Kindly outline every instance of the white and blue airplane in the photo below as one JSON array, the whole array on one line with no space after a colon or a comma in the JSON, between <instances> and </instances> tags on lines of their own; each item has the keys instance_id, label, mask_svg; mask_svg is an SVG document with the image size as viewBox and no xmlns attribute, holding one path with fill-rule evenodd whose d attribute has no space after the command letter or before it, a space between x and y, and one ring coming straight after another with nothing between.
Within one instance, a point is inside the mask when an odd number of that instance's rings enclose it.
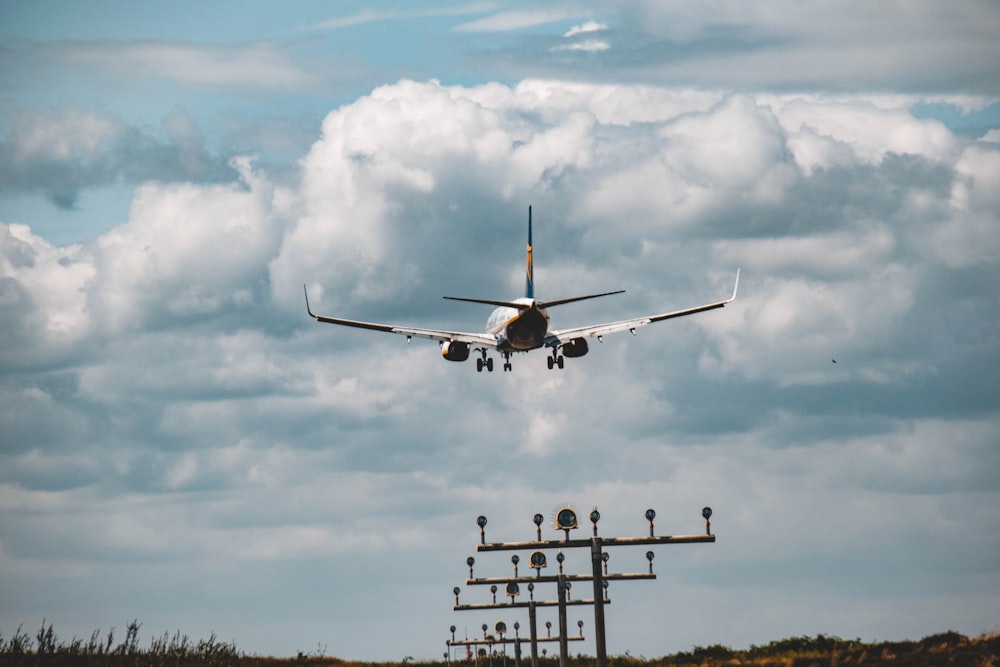
<instances>
[{"instance_id":1,"label":"white and blue airplane","mask_svg":"<svg viewBox=\"0 0 1000 667\"><path fill-rule=\"evenodd\" d=\"M587 339L596 337L601 342L604 335L628 330L634 335L637 328L653 323L724 307L735 300L739 282L738 269L732 296L722 301L676 311L606 323L559 330L549 330L549 308L574 302L622 293L622 290L549 301L539 301L534 298L531 207L529 205L529 216L525 296L511 301L454 297L442 297L446 299L498 306L488 318L485 333L470 333L374 323L313 314L309 305L308 295L304 285L306 305L309 316L320 322L403 335L410 341L413 337L431 339L439 342L444 359L458 362L467 360L473 351L479 354L476 364L478 373L484 370L493 371L493 359L488 356L489 351L498 352L504 359L503 371L512 370L510 359L515 352L526 352L544 347L551 350L547 360L549 369L564 367L564 357L574 358L584 356L589 350Z\"/></svg>"}]
</instances>

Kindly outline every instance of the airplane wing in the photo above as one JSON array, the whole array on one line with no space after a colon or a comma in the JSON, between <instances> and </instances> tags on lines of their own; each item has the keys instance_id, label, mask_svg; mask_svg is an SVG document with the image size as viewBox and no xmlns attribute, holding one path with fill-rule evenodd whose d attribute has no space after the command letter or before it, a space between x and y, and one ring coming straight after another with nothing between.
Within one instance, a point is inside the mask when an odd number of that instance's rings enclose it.
<instances>
[{"instance_id":1,"label":"airplane wing","mask_svg":"<svg viewBox=\"0 0 1000 667\"><path fill-rule=\"evenodd\" d=\"M556 347L577 338L586 337L603 337L604 335L628 330L634 334L636 328L660 321L694 314L723 307L735 300L738 288L740 273L738 269L732 296L726 300L677 311L601 324L578 327L570 329L550 331L546 337L544 345L551 347Z\"/></svg>"},{"instance_id":2,"label":"airplane wing","mask_svg":"<svg viewBox=\"0 0 1000 667\"><path fill-rule=\"evenodd\" d=\"M489 349L496 349L497 341L495 337L488 334L458 332L390 325L317 315L311 311L308 300L308 295L304 284L304 291L308 315L320 322L397 334L405 335L408 339L412 337L431 339L443 342L461 342L468 343L476 347L481 347Z\"/></svg>"}]
</instances>

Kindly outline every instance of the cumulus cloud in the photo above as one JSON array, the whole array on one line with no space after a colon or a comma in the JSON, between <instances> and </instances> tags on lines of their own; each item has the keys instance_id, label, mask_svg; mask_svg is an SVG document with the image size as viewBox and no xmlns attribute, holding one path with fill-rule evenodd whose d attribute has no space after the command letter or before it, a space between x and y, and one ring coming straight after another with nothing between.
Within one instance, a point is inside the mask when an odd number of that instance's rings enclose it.
<instances>
[{"instance_id":1,"label":"cumulus cloud","mask_svg":"<svg viewBox=\"0 0 1000 667\"><path fill-rule=\"evenodd\" d=\"M252 171L249 160L239 159L233 163L240 173L242 183L205 187L149 184L138 189L131 208L129 223L98 238L90 248L103 268L95 294L94 306L101 321L112 330L144 323L143 315L182 319L217 313L225 307L238 308L254 302L255 283L261 276L262 268L273 252L281 228L275 227L272 214L274 187ZM214 280L190 281L192 275L213 276Z\"/></svg>"},{"instance_id":2,"label":"cumulus cloud","mask_svg":"<svg viewBox=\"0 0 1000 667\"><path fill-rule=\"evenodd\" d=\"M167 321L216 315L226 308L240 309L253 304L264 266L277 242L271 214L273 186L253 174L248 160L233 162L244 178L243 185L198 186L146 184L136 191L129 222L84 245L55 247L32 233L28 225L4 225L4 277L8 286L5 307L9 309L12 334L36 341L30 348L39 355L52 354L54 349L39 346L86 346L89 342ZM32 359L9 350L8 364ZM195 275L211 279L191 281Z\"/></svg>"},{"instance_id":3,"label":"cumulus cloud","mask_svg":"<svg viewBox=\"0 0 1000 667\"><path fill-rule=\"evenodd\" d=\"M998 174L1000 166L1000 144L987 138L965 148L957 159L951 188L950 207L951 219L935 231L931 248L948 265L959 267L991 264L999 254L1000 242L996 233L1000 225L1000 204Z\"/></svg>"},{"instance_id":4,"label":"cumulus cloud","mask_svg":"<svg viewBox=\"0 0 1000 667\"><path fill-rule=\"evenodd\" d=\"M754 602L750 579L818 585L835 559L854 592L875 586L884 599L931 578L939 591L966 590L991 572L996 530L970 536L949 516L964 503L978 525L995 525L992 440L997 425L995 365L996 260L996 137L963 138L937 122L915 118L899 100L714 92L532 80L470 87L402 80L329 111L292 184L279 184L249 158L236 159L228 181L148 181L136 187L127 221L88 243L54 247L23 224L0 225L1 419L14 440L0 451L1 581L6 593L5 623L44 582L47 563L72 581L71 591L94 591L113 562L139 579L167 571L182 590L198 597L190 571L219 573L223 616L238 607L245 576L274 572L281 587L348 597L393 596L414 609L464 575L458 545L475 542L474 515L487 512L496 539L531 537L530 516L568 499L600 505L610 532L629 533L646 505L657 505L666 531L698 532L702 505L717 507L718 550L678 556L677 569L696 604L679 626L700 644L720 641L702 627L710 617L742 624L726 642L771 640L794 626L801 594L790 589L757 620L734 616L718 599L720 589ZM539 353L515 356L513 374L488 374L442 360L431 343L316 324L305 316L301 287L308 282L314 310L371 320L477 330L489 309L442 301L442 294L508 299L522 290L524 216L534 206L536 287L552 298L623 287L626 295L552 309L554 326L580 324L696 305L728 295L737 266L743 268L739 297L729 308L607 339L561 372L548 372ZM46 146L48 159L96 152L118 129L84 113L61 120L63 142ZM961 569L942 548L913 563L912 544L930 531L972 540ZM346 630L380 618L381 610L362 607L334 627L346 657L368 654ZM441 565L415 591L397 563L402 551ZM428 612L386 650L441 632L440 617ZM775 556L770 533L797 535L791 555ZM841 626L802 629L859 636L865 628ZM623 629L615 646L641 646L642 637ZM997 611L995 602L976 601L968 617ZM831 603L847 618L854 602L846 596ZM329 621L310 601L302 613ZM887 622L894 610L878 607L876 621ZM163 603L179 614L186 608L172 597ZM166 596L142 585L134 595Z\"/></svg>"}]
</instances>

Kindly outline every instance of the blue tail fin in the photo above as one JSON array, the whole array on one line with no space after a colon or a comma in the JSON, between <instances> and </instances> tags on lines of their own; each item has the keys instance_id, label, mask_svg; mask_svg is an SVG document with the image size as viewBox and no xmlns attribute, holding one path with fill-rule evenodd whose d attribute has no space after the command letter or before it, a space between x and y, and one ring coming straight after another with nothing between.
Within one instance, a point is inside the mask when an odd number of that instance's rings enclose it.
<instances>
[{"instance_id":1,"label":"blue tail fin","mask_svg":"<svg viewBox=\"0 0 1000 667\"><path fill-rule=\"evenodd\" d=\"M534 297L533 271L532 252L532 210L529 204L529 224L527 249L526 272L526 278L525 297L533 299Z\"/></svg>"}]
</instances>

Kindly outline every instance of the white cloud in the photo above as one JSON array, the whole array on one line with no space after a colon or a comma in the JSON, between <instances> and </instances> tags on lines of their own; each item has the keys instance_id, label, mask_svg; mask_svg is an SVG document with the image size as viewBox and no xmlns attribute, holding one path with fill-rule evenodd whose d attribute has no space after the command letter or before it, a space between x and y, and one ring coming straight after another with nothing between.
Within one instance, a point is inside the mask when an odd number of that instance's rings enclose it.
<instances>
[{"instance_id":1,"label":"white cloud","mask_svg":"<svg viewBox=\"0 0 1000 667\"><path fill-rule=\"evenodd\" d=\"M72 159L86 160L99 154L109 141L117 137L121 131L120 124L107 117L91 112L73 109L61 114L50 110L35 114L29 124L23 113L14 119L14 126L9 135L10 147L14 159L20 161L48 160L65 161Z\"/></svg>"},{"instance_id":2,"label":"white cloud","mask_svg":"<svg viewBox=\"0 0 1000 667\"><path fill-rule=\"evenodd\" d=\"M83 111L76 109L35 111L12 105L0 114L0 123L7 126L0 141L0 192L11 197L28 196L41 192L53 203L67 212L75 212L82 192L89 194L102 187L122 186L122 190L148 180L173 181L217 181L230 175L225 159L211 154L197 125L191 117L179 109L174 109L162 119L158 128L134 127L105 112Z\"/></svg>"},{"instance_id":3,"label":"white cloud","mask_svg":"<svg viewBox=\"0 0 1000 667\"><path fill-rule=\"evenodd\" d=\"M950 200L951 217L949 221L935 229L929 242L929 250L944 263L955 268L992 264L1000 252L1000 178L1000 145L987 141L981 141L964 149L956 162Z\"/></svg>"},{"instance_id":4,"label":"white cloud","mask_svg":"<svg viewBox=\"0 0 1000 667\"><path fill-rule=\"evenodd\" d=\"M608 25L591 20L571 27L563 36L565 39L574 40L564 44L558 44L552 47L552 51L577 51L595 53L609 50L612 46L606 39L580 38L581 35L588 36L608 29Z\"/></svg>"},{"instance_id":5,"label":"white cloud","mask_svg":"<svg viewBox=\"0 0 1000 667\"><path fill-rule=\"evenodd\" d=\"M549 9L534 9L501 11L486 17L461 24L453 29L459 32L504 32L536 27L578 17L581 12L567 8L553 8Z\"/></svg>"},{"instance_id":6,"label":"white cloud","mask_svg":"<svg viewBox=\"0 0 1000 667\"><path fill-rule=\"evenodd\" d=\"M222 309L249 305L255 276L260 276L273 253L280 234L273 209L274 187L254 172L246 159L234 162L245 185L200 186L147 184L138 189L132 204L129 223L102 236L86 249L103 268L91 294L91 306L102 327L114 331L139 325L148 317L156 319L164 315L184 317L217 313ZM206 280L190 281L192 275L204 276Z\"/></svg>"},{"instance_id":7,"label":"white cloud","mask_svg":"<svg viewBox=\"0 0 1000 667\"><path fill-rule=\"evenodd\" d=\"M874 105L864 109L864 103L819 99L812 100L792 99L777 103L775 113L791 136L791 145L797 162L807 171L853 162L844 155L843 151L848 148L857 159L871 163L880 162L887 153L922 155L937 162L950 159L956 150L956 141L947 128L936 120L916 120L904 109L881 108Z\"/></svg>"},{"instance_id":8,"label":"white cloud","mask_svg":"<svg viewBox=\"0 0 1000 667\"><path fill-rule=\"evenodd\" d=\"M57 53L73 67L94 68L99 71L135 80L148 80L151 76L194 86L218 89L235 89L277 91L299 90L317 85L315 77L295 63L287 50L262 42L221 46L171 41L92 41L62 44Z\"/></svg>"},{"instance_id":9,"label":"white cloud","mask_svg":"<svg viewBox=\"0 0 1000 667\"><path fill-rule=\"evenodd\" d=\"M240 648L262 627L225 601L246 599L245 581L353 600L392 597L407 608L428 609L383 650L393 652L442 626L428 590L447 593L464 572L462 546L474 546L476 513L489 514L491 538L532 538L531 514L565 501L600 505L608 535L645 531L640 512L655 504L663 531L698 532L702 505L714 505L719 543L673 556L692 607L677 626L700 643L765 641L788 634L802 608L802 585L832 601L818 631L862 635L847 588L884 601L929 580L941 591L964 590L987 570L997 531L968 536L951 512L971 506L976 525L996 525L990 437L998 421L989 394L994 360L991 232L996 227L996 142L969 140L908 113L912 101L743 94L534 80L469 87L403 80L330 111L296 178L281 186L244 158L232 183L146 183L137 188L127 221L89 243L56 248L20 223L0 225L0 304L4 337L0 419L15 441L0 452L4 624L47 582L45 563L74 579L72 594L103 603L108 562L144 581L170 580L172 590L197 591L207 572L219 575L213 613L240 616ZM514 373L477 374L472 365L444 362L431 343L316 324L303 313L301 284L308 281L314 309L361 318L476 330L489 310L441 303L441 294L510 298L523 284L524 208L534 204L536 279L552 297L625 287L624 296L552 309L554 326L702 304L729 293L735 267L743 267L739 298L726 308L593 343L590 355L550 373L540 352L513 357ZM622 630L612 630L611 644L648 652L686 649L630 634L651 616L649 599L622 607ZM913 545L927 546L927 529L973 543L955 568L953 550L932 548L915 560ZM173 593L147 582L140 597L174 619ZM752 620L737 609L758 600L754 580L777 599ZM397 558L403 551L432 563L417 585ZM363 655L371 645L361 635L338 637L337 654ZM353 624L377 624L379 611L358 606ZM797 535L776 555L773 535ZM949 592L942 603L970 602ZM996 602L970 601L995 613Z\"/></svg>"},{"instance_id":10,"label":"white cloud","mask_svg":"<svg viewBox=\"0 0 1000 667\"><path fill-rule=\"evenodd\" d=\"M294 31L299 32L338 30L373 22L426 18L431 17L446 17L482 13L493 12L499 7L499 3L490 0L471 2L455 6L429 7L420 7L410 10L379 11L366 9L351 15L334 17L315 23L303 26Z\"/></svg>"},{"instance_id":11,"label":"white cloud","mask_svg":"<svg viewBox=\"0 0 1000 667\"><path fill-rule=\"evenodd\" d=\"M610 43L603 40L585 40L570 44L553 46L553 51L578 51L595 53L596 52L606 51L611 48Z\"/></svg>"},{"instance_id":12,"label":"white cloud","mask_svg":"<svg viewBox=\"0 0 1000 667\"><path fill-rule=\"evenodd\" d=\"M664 80L697 80L703 85L765 88L775 85L805 89L895 90L916 89L968 93L967 82L976 81L977 92L997 93L995 82L988 82L988 69L998 54L991 36L1000 26L1000 11L986 0L971 0L961 3L961 11L952 12L935 3L915 3L902 12L892 4L873 4L857 0L842 2L798 3L788 0L760 5L716 1L694 4L643 0L622 11L623 32L647 43L672 46L671 52L693 56L679 59L649 59L643 70ZM961 82L954 77L962 71Z\"/></svg>"},{"instance_id":13,"label":"white cloud","mask_svg":"<svg viewBox=\"0 0 1000 667\"><path fill-rule=\"evenodd\" d=\"M583 23L573 26L563 35L566 38L570 38L582 34L587 34L606 30L609 28L606 24L591 20L589 20Z\"/></svg>"},{"instance_id":14,"label":"white cloud","mask_svg":"<svg viewBox=\"0 0 1000 667\"><path fill-rule=\"evenodd\" d=\"M0 227L0 277L7 278L0 303L11 316L5 327L10 344L3 353L4 363L11 364L36 362L47 356L60 358L66 348L85 342L92 333L93 324L89 310L86 295L96 275L96 267L80 246L55 247L34 234L27 225L13 224Z\"/></svg>"},{"instance_id":15,"label":"white cloud","mask_svg":"<svg viewBox=\"0 0 1000 667\"><path fill-rule=\"evenodd\" d=\"M743 241L723 241L716 244L715 249L719 256L731 263L743 260L743 265L750 273L771 275L794 273L811 276L838 277L854 276L875 266L883 266L891 260L897 240L883 224L869 228L843 230L828 234L818 234L802 237L752 239Z\"/></svg>"},{"instance_id":16,"label":"white cloud","mask_svg":"<svg viewBox=\"0 0 1000 667\"><path fill-rule=\"evenodd\" d=\"M780 199L784 190L795 180L795 174L785 160L786 147L781 129L771 112L744 96L730 96L708 110L680 115L656 128L645 143L625 146L614 169L608 171L604 181L589 189L586 206L601 217L624 216L636 220L649 219L650 224L666 228L688 225L708 213L741 201L761 203Z\"/></svg>"}]
</instances>

